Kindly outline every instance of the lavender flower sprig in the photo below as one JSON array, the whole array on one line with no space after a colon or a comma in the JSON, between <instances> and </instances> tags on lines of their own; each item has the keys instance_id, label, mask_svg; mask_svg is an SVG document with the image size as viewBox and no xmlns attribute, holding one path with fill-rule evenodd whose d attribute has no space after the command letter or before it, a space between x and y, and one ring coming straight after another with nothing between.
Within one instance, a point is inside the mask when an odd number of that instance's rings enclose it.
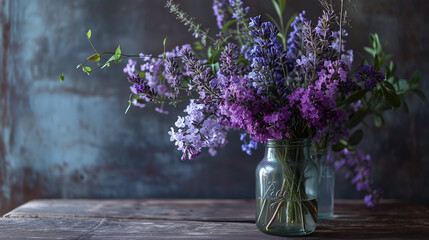
<instances>
[{"instance_id":1,"label":"lavender flower sprig","mask_svg":"<svg viewBox=\"0 0 429 240\"><path fill-rule=\"evenodd\" d=\"M185 26L189 26L189 30L187 31L193 31L193 36L200 39L203 46L207 45L207 39L209 39L213 40L209 35L208 30L205 30L201 29L201 24L197 24L195 23L195 19L190 17L189 16L186 12L182 11L179 7L181 5L173 3L173 0L168 0L166 4L166 7L170 9L170 12L176 15L177 19L179 19Z\"/></svg>"}]
</instances>

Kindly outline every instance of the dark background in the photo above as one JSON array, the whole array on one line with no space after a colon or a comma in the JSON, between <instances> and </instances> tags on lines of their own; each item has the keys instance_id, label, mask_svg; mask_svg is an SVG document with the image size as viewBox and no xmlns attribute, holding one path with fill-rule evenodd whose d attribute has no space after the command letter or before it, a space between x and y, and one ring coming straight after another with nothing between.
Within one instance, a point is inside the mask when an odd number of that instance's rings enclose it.
<instances>
[{"instance_id":1,"label":"dark background","mask_svg":"<svg viewBox=\"0 0 429 240\"><path fill-rule=\"evenodd\" d=\"M92 39L99 50L114 50L119 43L123 53L162 53L162 40L168 36L167 48L194 41L191 35L164 7L165 1L107 0L0 0L0 20L1 24L0 57L0 213L4 213L14 207L34 198L254 198L254 168L263 156L262 146L251 158L241 151L237 132L229 135L230 144L212 158L205 153L193 161L180 161L180 154L169 140L167 132L174 123L178 114L183 115L183 105L171 110L169 116L154 113L152 105L144 109L133 108L124 116L129 94L127 79L122 72L123 65L116 65L107 71L97 71L89 77L74 67L93 53L85 35L88 29L92 29ZM412 96L409 100L410 114L397 111L386 116L386 127L378 131L365 126L366 134L361 148L372 155L374 161L373 176L376 185L384 188L386 198L397 198L429 206L429 148L428 106ZM355 51L355 57L368 42L367 33L377 31L383 41L388 40L388 50L394 52L399 74L407 78L415 68L421 70L423 75L421 83L422 91L428 95L429 57L428 45L429 29L429 0L357 0L347 46ZM214 32L216 28L210 0L181 0L182 8ZM322 9L316 0L289 1L287 5L287 15L306 9L308 17L316 21ZM337 198L356 198L361 197L338 173L336 194ZM273 11L269 0L246 1L251 7L250 16ZM66 79L60 84L59 75L63 71Z\"/></svg>"}]
</instances>

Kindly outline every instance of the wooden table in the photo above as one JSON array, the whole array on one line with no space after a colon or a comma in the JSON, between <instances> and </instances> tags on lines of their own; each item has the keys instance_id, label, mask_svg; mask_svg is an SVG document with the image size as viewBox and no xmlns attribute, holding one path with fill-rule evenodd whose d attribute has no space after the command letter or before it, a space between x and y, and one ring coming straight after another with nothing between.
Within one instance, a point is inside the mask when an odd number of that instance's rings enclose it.
<instances>
[{"instance_id":1,"label":"wooden table","mask_svg":"<svg viewBox=\"0 0 429 240\"><path fill-rule=\"evenodd\" d=\"M28 238L49 239L247 239L282 239L281 237L271 236L259 232L254 223L255 202L251 200L33 200L13 210L0 219L0 239L24 239ZM336 200L335 211L335 217L319 221L316 231L307 237L296 237L292 239L371 239L375 238L390 239L429 239L429 208L386 199L374 210L368 210L360 200Z\"/></svg>"}]
</instances>

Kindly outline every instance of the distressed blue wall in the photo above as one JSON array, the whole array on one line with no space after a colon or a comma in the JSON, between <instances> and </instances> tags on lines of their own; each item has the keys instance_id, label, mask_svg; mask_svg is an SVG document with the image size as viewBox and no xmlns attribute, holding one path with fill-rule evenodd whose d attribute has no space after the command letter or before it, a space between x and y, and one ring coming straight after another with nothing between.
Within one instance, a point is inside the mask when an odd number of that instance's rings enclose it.
<instances>
[{"instance_id":1,"label":"distressed blue wall","mask_svg":"<svg viewBox=\"0 0 429 240\"><path fill-rule=\"evenodd\" d=\"M2 36L0 40L0 212L4 212L28 200L35 198L130 198L163 197L190 198L252 198L254 194L254 168L262 156L262 149L250 158L240 151L237 133L231 133L229 145L214 158L204 154L194 161L180 161L180 155L169 140L167 132L178 114L182 114L183 105L171 110L169 116L155 114L152 107L142 110L134 108L124 116L129 94L127 81L120 66L113 67L109 72L98 71L89 77L74 68L93 51L84 36L89 27L93 33L92 38L98 49L115 49L119 43L124 53L158 53L162 51L162 38L168 37L168 47L194 41L186 29L172 17L164 7L164 1L110 0L0 0L0 16ZM411 98L410 115L396 112L387 116L388 123L386 128L366 134L362 148L373 155L375 183L385 188L387 197L429 204L429 148L428 107L416 98ZM429 30L429 1L382 0L372 1L355 1L356 11L350 31L349 46L357 51L367 44L367 32L378 32L381 38L389 40L389 49L394 52L400 74L409 76L413 69L420 69L424 77L422 84L423 91L428 95L429 57L428 44ZM181 0L182 7L206 26L215 30L210 1ZM288 14L305 9L313 19L321 12L316 0L295 1L288 0ZM358 197L352 186L338 177L336 195L343 198ZM272 7L266 0L251 1L251 15L264 12ZM67 77L64 83L59 83L58 76L63 71Z\"/></svg>"}]
</instances>

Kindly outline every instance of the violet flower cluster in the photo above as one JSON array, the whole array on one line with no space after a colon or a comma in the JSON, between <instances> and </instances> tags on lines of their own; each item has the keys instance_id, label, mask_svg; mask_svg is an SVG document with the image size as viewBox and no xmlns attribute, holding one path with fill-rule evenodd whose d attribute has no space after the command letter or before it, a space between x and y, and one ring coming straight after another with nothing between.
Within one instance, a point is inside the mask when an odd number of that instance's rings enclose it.
<instances>
[{"instance_id":1,"label":"violet flower cluster","mask_svg":"<svg viewBox=\"0 0 429 240\"><path fill-rule=\"evenodd\" d=\"M357 191L365 193L364 201L368 207L374 207L377 202L383 197L383 192L381 189L373 187L373 181L370 180L370 176L372 163L370 155L364 155L360 150L354 151L350 151L346 149L338 153L334 154L333 158L331 154L330 160L335 159L334 165L336 169L344 168L348 170L346 174L345 173L345 178L350 180L350 182L356 186Z\"/></svg>"},{"instance_id":2,"label":"violet flower cluster","mask_svg":"<svg viewBox=\"0 0 429 240\"><path fill-rule=\"evenodd\" d=\"M376 71L372 66L368 65L359 65L359 70L356 74L356 78L358 82L363 82L364 84L364 88L368 89L372 89L376 87L377 83L381 82L385 79L385 75L381 72L380 71Z\"/></svg>"},{"instance_id":3,"label":"violet flower cluster","mask_svg":"<svg viewBox=\"0 0 429 240\"><path fill-rule=\"evenodd\" d=\"M182 73L177 70L178 66L174 61L174 58L178 57L180 52L186 49L190 49L191 47L188 43L165 53L165 59L163 59L163 54L159 54L158 56L154 57L150 55L140 54L141 64L137 64L137 61L129 59L127 64L123 70L128 76L129 81L133 85L129 87L134 96L131 103L135 106L143 108L146 106L146 102L153 100L154 97L158 96L161 98L173 100L177 98L181 84L181 80L187 73ZM158 112L166 114L169 113L163 109L163 105L154 109ZM144 83L144 91L139 91L139 85L143 86ZM174 101L169 102L174 104Z\"/></svg>"},{"instance_id":4,"label":"violet flower cluster","mask_svg":"<svg viewBox=\"0 0 429 240\"><path fill-rule=\"evenodd\" d=\"M212 156L216 155L216 147L223 147L227 142L226 138L227 132L223 125L216 119L211 117L207 118L206 113L206 105L202 104L198 104L193 101L191 101L184 111L188 114L184 117L179 117L175 124L178 129L177 132L173 127L168 133L171 141L174 141L179 150L183 152L181 160L196 158L201 152L201 148L209 148L209 152ZM192 145L187 143L192 142Z\"/></svg>"}]
</instances>

